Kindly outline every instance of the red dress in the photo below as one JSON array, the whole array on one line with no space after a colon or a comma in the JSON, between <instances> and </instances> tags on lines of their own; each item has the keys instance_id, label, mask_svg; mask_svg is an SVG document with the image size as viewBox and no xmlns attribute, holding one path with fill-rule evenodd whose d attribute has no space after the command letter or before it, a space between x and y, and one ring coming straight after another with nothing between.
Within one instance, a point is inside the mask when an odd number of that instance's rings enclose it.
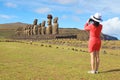
<instances>
[{"instance_id":1,"label":"red dress","mask_svg":"<svg viewBox=\"0 0 120 80\"><path fill-rule=\"evenodd\" d=\"M90 32L89 45L88 43L89 52L98 51L100 50L101 44L101 40L100 36L102 28L102 25L100 23L98 27L96 27L92 24L89 24L89 26L87 22L84 27L84 29Z\"/></svg>"}]
</instances>

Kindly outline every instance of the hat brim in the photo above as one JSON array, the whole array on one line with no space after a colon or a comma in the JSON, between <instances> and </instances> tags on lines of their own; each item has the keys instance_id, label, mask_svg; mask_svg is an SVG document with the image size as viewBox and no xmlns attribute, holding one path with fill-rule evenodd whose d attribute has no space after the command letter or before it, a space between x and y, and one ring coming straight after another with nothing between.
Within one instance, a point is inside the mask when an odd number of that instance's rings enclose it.
<instances>
[{"instance_id":1,"label":"hat brim","mask_svg":"<svg viewBox=\"0 0 120 80\"><path fill-rule=\"evenodd\" d=\"M91 20L92 19L97 22L102 22L102 19L98 20L99 19L94 18L94 16L91 16Z\"/></svg>"}]
</instances>

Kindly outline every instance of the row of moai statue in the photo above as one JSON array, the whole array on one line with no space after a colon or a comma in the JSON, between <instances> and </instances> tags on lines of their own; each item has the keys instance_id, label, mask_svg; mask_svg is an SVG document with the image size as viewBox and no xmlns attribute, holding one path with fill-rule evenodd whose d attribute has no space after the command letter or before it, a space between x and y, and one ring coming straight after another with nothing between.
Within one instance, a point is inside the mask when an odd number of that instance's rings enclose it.
<instances>
[{"instance_id":1,"label":"row of moai statue","mask_svg":"<svg viewBox=\"0 0 120 80\"><path fill-rule=\"evenodd\" d=\"M25 27L23 31L24 35L28 35L26 36L33 35L43 35L48 34L46 35L54 34L58 34L59 32L58 27L59 29L58 18L59 17L55 17L53 20L53 26L52 23L52 15L49 14L47 17L48 21L47 19L47 27L45 26L46 22L46 21L41 22L43 23L38 24L37 25L38 21L36 18L33 22L33 25L28 25Z\"/></svg>"}]
</instances>

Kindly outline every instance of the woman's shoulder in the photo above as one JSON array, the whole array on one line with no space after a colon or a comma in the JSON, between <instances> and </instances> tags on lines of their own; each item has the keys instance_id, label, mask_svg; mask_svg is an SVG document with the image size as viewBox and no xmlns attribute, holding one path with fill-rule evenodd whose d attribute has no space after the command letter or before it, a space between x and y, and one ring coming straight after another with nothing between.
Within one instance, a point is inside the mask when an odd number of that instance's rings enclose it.
<instances>
[{"instance_id":1,"label":"woman's shoulder","mask_svg":"<svg viewBox=\"0 0 120 80\"><path fill-rule=\"evenodd\" d=\"M102 27L104 25L100 24L98 24Z\"/></svg>"}]
</instances>

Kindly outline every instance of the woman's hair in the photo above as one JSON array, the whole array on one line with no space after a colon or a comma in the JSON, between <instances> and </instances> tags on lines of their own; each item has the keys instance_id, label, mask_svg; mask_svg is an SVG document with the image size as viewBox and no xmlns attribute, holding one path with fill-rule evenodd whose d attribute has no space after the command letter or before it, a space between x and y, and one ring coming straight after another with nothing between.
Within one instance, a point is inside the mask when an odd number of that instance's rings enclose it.
<instances>
[{"instance_id":1,"label":"woman's hair","mask_svg":"<svg viewBox=\"0 0 120 80\"><path fill-rule=\"evenodd\" d=\"M96 27L100 26L99 25L99 22L97 22L94 20L90 18L89 21L89 23L91 23Z\"/></svg>"},{"instance_id":2,"label":"woman's hair","mask_svg":"<svg viewBox=\"0 0 120 80\"><path fill-rule=\"evenodd\" d=\"M99 22L93 21L93 25L96 27L100 26L99 25Z\"/></svg>"}]
</instances>

